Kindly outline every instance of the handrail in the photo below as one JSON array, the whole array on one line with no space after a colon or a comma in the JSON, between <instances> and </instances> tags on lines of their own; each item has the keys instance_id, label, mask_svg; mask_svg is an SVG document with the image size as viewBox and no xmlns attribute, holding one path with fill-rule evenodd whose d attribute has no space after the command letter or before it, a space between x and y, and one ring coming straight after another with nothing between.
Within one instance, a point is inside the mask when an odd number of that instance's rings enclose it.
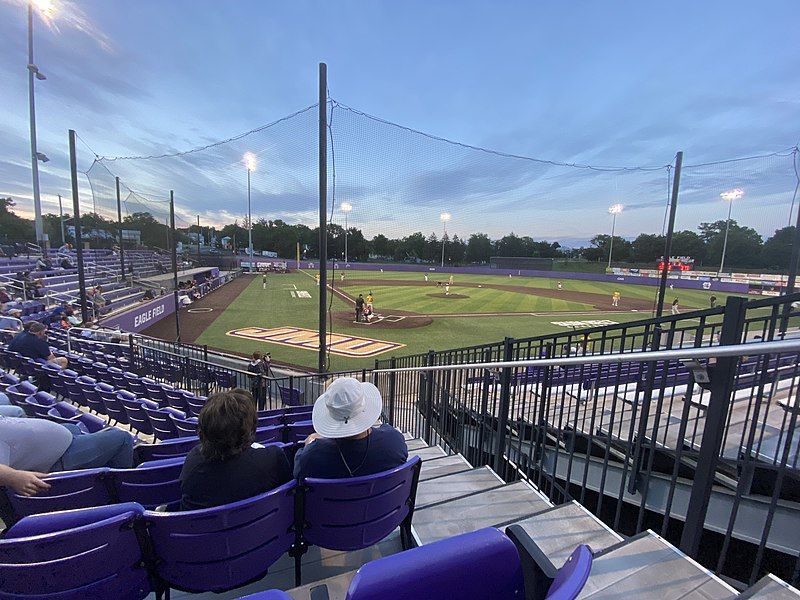
<instances>
[{"instance_id":1,"label":"handrail","mask_svg":"<svg viewBox=\"0 0 800 600\"><path fill-rule=\"evenodd\" d=\"M94 334L101 334L119 336L123 337L133 335L118 329L114 329L103 327L96 327L90 328L86 327L74 326L66 330L67 346L67 350L71 352L71 333L79 331L88 331ZM79 341L107 345L109 344L120 345L128 347L128 344L108 341L102 341L89 338L83 338L82 335Z\"/></svg>"},{"instance_id":2,"label":"handrail","mask_svg":"<svg viewBox=\"0 0 800 600\"><path fill-rule=\"evenodd\" d=\"M523 360L407 367L373 369L372 374L391 373L462 370L471 369L495 369L534 366L542 367L555 366L571 366L587 364L613 364L627 362L648 362L681 359L695 359L713 357L751 356L757 354L773 354L789 352L800 352L800 338L788 340L756 342L742 344L719 346L711 346L673 350L664 350L597 355L585 355L573 357L527 359Z\"/></svg>"}]
</instances>

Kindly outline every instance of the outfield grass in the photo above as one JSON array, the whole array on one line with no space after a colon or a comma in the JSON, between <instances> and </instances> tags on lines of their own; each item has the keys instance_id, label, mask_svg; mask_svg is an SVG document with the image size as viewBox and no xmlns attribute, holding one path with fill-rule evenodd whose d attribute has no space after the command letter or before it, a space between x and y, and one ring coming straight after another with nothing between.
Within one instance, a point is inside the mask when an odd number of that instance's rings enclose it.
<instances>
[{"instance_id":1,"label":"outfield grass","mask_svg":"<svg viewBox=\"0 0 800 600\"><path fill-rule=\"evenodd\" d=\"M372 288L378 313L393 309L438 315L431 325L413 329L380 329L354 324L335 324L333 332L401 343L406 345L393 353L399 355L458 347L502 340L506 336L519 338L567 331L563 326L553 325L552 321L609 319L621 323L650 317L649 313L596 310L586 304L489 289L452 287L451 293L464 293L471 298L461 300L430 298L426 294L441 292L435 285L428 287L379 285ZM268 290L262 290L261 277L257 277L196 341L216 348L245 354L258 350L271 352L274 360L313 368L318 364L316 351L226 336L226 331L249 326L269 328L291 325L316 330L318 322L318 289L311 275L301 272L268 275ZM652 300L655 287L569 280L562 280L564 289L610 295L616 288L625 296ZM348 272L349 279L422 280L422 273L386 272ZM549 311L575 311L576 315L555 314L531 316L446 317L446 314L470 312L510 312L537 313ZM330 368L337 370L368 367L374 364L374 358L360 359L332 355ZM709 292L680 289L681 306L708 307ZM510 283L507 277L483 275L455 275L455 282L488 283ZM514 277L511 284L531 287L556 287L556 279ZM332 311L351 311L353 306L330 293ZM369 292L345 281L343 289L352 295ZM309 291L310 298L292 297L291 291ZM718 303L723 304L726 297L717 292ZM388 358L392 353L385 353L379 358ZM666 297L669 304L674 293Z\"/></svg>"}]
</instances>

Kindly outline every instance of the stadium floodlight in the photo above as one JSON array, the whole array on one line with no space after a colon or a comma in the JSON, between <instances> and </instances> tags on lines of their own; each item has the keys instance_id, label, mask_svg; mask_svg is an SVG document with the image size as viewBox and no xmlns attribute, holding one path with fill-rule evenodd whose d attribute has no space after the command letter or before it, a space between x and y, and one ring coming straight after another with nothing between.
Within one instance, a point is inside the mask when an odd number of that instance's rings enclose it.
<instances>
[{"instance_id":1,"label":"stadium floodlight","mask_svg":"<svg viewBox=\"0 0 800 600\"><path fill-rule=\"evenodd\" d=\"M741 199L744 195L744 191L740 187L720 193L720 197L729 204L728 217L727 215L722 253L718 276L721 276L724 266L728 237L733 201Z\"/></svg>"},{"instance_id":2,"label":"stadium floodlight","mask_svg":"<svg viewBox=\"0 0 800 600\"><path fill-rule=\"evenodd\" d=\"M618 203L613 205L608 208L608 212L612 215L612 226L610 243L609 250L609 255L607 268L611 269L613 247L613 243L615 234L615 230L616 218L618 214L622 213L624 206Z\"/></svg>"},{"instance_id":3,"label":"stadium floodlight","mask_svg":"<svg viewBox=\"0 0 800 600\"><path fill-rule=\"evenodd\" d=\"M247 151L242 158L247 170L247 194L248 216L248 245L249 267L250 272L254 273L253 254L252 231L251 197L251 172L255 170L257 165L257 159L254 153Z\"/></svg>"},{"instance_id":4,"label":"stadium floodlight","mask_svg":"<svg viewBox=\"0 0 800 600\"><path fill-rule=\"evenodd\" d=\"M341 202L340 208L345 215L345 250L344 254L345 262L345 268L348 263L348 214L353 208L351 204L347 202Z\"/></svg>"},{"instance_id":5,"label":"stadium floodlight","mask_svg":"<svg viewBox=\"0 0 800 600\"><path fill-rule=\"evenodd\" d=\"M442 251L441 266L444 267L445 255L446 231L447 222L451 220L452 216L449 212L442 212L440 215L440 219L443 224Z\"/></svg>"},{"instance_id":6,"label":"stadium floodlight","mask_svg":"<svg viewBox=\"0 0 800 600\"><path fill-rule=\"evenodd\" d=\"M37 149L35 107L35 95L34 86L35 80L41 81L46 79L45 75L40 72L34 61L33 42L33 19L34 9L45 21L49 22L56 16L57 8L56 0L28 0L27 5L28 15L28 58L27 65L29 84L29 108L31 157L33 197L35 220L35 232L37 244L44 246L44 236L38 167L39 155Z\"/></svg>"}]
</instances>

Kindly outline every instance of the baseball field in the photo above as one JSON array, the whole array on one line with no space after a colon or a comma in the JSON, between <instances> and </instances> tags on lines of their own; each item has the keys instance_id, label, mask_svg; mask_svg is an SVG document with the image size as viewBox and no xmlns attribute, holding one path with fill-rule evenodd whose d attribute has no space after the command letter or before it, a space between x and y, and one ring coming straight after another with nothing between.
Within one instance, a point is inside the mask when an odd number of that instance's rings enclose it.
<instances>
[{"instance_id":1,"label":"baseball field","mask_svg":"<svg viewBox=\"0 0 800 600\"><path fill-rule=\"evenodd\" d=\"M431 273L426 281L422 272L348 271L342 281L340 271L333 273L333 286L329 291L331 321L330 370L370 367L375 359L503 340L507 336L519 338L597 325L620 323L650 317L654 306L656 287L561 279L541 278L456 274L450 284L448 274ZM319 288L315 279L316 272L302 270L284 274L269 274L264 287L261 275L242 277L180 312L183 340L246 356L254 351L271 352L274 362L314 368L317 363L317 333ZM681 312L708 307L712 293L699 290L667 290L665 314L676 297ZM355 322L354 299L372 295L373 315L370 321ZM618 306L612 306L612 293L619 292ZM717 302L722 305L726 297L717 291Z\"/></svg>"}]
</instances>

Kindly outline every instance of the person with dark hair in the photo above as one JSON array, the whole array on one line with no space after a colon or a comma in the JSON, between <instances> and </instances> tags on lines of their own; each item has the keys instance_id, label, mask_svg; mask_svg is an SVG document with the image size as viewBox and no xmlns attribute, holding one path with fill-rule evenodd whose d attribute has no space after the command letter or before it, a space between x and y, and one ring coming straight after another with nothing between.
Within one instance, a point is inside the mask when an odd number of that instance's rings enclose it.
<instances>
[{"instance_id":1,"label":"person with dark hair","mask_svg":"<svg viewBox=\"0 0 800 600\"><path fill-rule=\"evenodd\" d=\"M253 352L252 359L248 365L247 369L252 375L250 383L252 394L257 404L259 411L264 409L266 398L266 390L268 383L266 378L269 374L269 363L264 361L264 356L259 352Z\"/></svg>"},{"instance_id":2,"label":"person with dark hair","mask_svg":"<svg viewBox=\"0 0 800 600\"><path fill-rule=\"evenodd\" d=\"M239 388L214 394L209 397L198 415L198 434L201 442L189 452L180 475L181 489L181 510L193 510L222 505L250 498L288 482L292 476L288 460L283 450L276 446L263 446L253 443L257 421L255 402L252 395L246 390Z\"/></svg>"}]
</instances>

